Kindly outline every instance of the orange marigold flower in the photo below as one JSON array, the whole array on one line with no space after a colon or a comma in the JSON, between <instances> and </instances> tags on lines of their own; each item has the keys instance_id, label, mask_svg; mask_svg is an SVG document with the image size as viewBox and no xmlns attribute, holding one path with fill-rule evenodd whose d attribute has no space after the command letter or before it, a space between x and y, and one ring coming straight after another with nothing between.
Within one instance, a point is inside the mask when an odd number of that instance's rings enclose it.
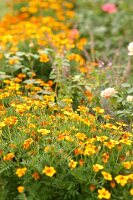
<instances>
[{"instance_id":1,"label":"orange marigold flower","mask_svg":"<svg viewBox=\"0 0 133 200\"><path fill-rule=\"evenodd\" d=\"M40 54L40 62L45 62L43 63L49 62L49 59L47 55L45 54Z\"/></svg>"},{"instance_id":2,"label":"orange marigold flower","mask_svg":"<svg viewBox=\"0 0 133 200\"><path fill-rule=\"evenodd\" d=\"M56 172L57 171L53 168L55 167L48 167L46 165L42 172L43 173L50 177L52 177Z\"/></svg>"},{"instance_id":3,"label":"orange marigold flower","mask_svg":"<svg viewBox=\"0 0 133 200\"><path fill-rule=\"evenodd\" d=\"M102 157L102 161L105 163L107 163L109 158L109 153L103 153Z\"/></svg>"},{"instance_id":4,"label":"orange marigold flower","mask_svg":"<svg viewBox=\"0 0 133 200\"><path fill-rule=\"evenodd\" d=\"M26 77L26 75L21 73L16 76L21 79L22 79Z\"/></svg>"},{"instance_id":5,"label":"orange marigold flower","mask_svg":"<svg viewBox=\"0 0 133 200\"><path fill-rule=\"evenodd\" d=\"M83 153L82 149L78 148L77 147L74 151L75 155L78 155Z\"/></svg>"},{"instance_id":6,"label":"orange marigold flower","mask_svg":"<svg viewBox=\"0 0 133 200\"><path fill-rule=\"evenodd\" d=\"M79 161L79 165L82 166L84 165L84 162L81 158Z\"/></svg>"},{"instance_id":7,"label":"orange marigold flower","mask_svg":"<svg viewBox=\"0 0 133 200\"><path fill-rule=\"evenodd\" d=\"M33 140L34 139L30 138L26 140L25 139L23 146L24 149L28 149L33 142Z\"/></svg>"},{"instance_id":8,"label":"orange marigold flower","mask_svg":"<svg viewBox=\"0 0 133 200\"><path fill-rule=\"evenodd\" d=\"M16 156L12 153L8 153L7 155L3 157L3 160L7 161L11 160Z\"/></svg>"},{"instance_id":9,"label":"orange marigold flower","mask_svg":"<svg viewBox=\"0 0 133 200\"><path fill-rule=\"evenodd\" d=\"M21 193L24 191L24 187L22 186L18 186L20 187L17 187L18 192Z\"/></svg>"},{"instance_id":10,"label":"orange marigold flower","mask_svg":"<svg viewBox=\"0 0 133 200\"><path fill-rule=\"evenodd\" d=\"M35 180L39 180L40 178L39 174L37 173L39 172L34 172L32 175L32 176Z\"/></svg>"},{"instance_id":11,"label":"orange marigold flower","mask_svg":"<svg viewBox=\"0 0 133 200\"><path fill-rule=\"evenodd\" d=\"M51 80L50 79L47 83L50 87L53 86L54 82Z\"/></svg>"},{"instance_id":12,"label":"orange marigold flower","mask_svg":"<svg viewBox=\"0 0 133 200\"><path fill-rule=\"evenodd\" d=\"M95 190L96 186L94 185L90 185L89 188L92 192Z\"/></svg>"},{"instance_id":13,"label":"orange marigold flower","mask_svg":"<svg viewBox=\"0 0 133 200\"><path fill-rule=\"evenodd\" d=\"M116 185L115 181L111 181L110 184L110 185L113 189Z\"/></svg>"}]
</instances>

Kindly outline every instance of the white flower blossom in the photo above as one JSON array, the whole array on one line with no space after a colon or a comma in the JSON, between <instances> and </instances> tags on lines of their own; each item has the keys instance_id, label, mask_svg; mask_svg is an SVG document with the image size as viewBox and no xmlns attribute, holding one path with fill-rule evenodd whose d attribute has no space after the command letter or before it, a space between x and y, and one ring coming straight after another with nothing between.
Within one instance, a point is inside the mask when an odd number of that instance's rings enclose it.
<instances>
[{"instance_id":1,"label":"white flower blossom","mask_svg":"<svg viewBox=\"0 0 133 200\"><path fill-rule=\"evenodd\" d=\"M129 56L133 56L133 42L132 42L130 44L129 42L128 48L128 52L129 50L128 54Z\"/></svg>"},{"instance_id":2,"label":"white flower blossom","mask_svg":"<svg viewBox=\"0 0 133 200\"><path fill-rule=\"evenodd\" d=\"M113 88L108 88L104 90L101 92L101 97L107 98L111 97L118 92Z\"/></svg>"},{"instance_id":3,"label":"white flower blossom","mask_svg":"<svg viewBox=\"0 0 133 200\"><path fill-rule=\"evenodd\" d=\"M127 102L133 102L133 96L128 95L127 98Z\"/></svg>"}]
</instances>

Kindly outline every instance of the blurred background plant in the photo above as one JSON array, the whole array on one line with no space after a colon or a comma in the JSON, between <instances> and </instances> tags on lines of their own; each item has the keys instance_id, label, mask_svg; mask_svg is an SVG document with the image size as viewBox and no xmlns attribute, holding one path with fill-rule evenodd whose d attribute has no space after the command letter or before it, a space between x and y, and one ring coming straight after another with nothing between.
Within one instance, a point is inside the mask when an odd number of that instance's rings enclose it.
<instances>
[{"instance_id":1,"label":"blurred background plant","mask_svg":"<svg viewBox=\"0 0 133 200\"><path fill-rule=\"evenodd\" d=\"M80 30L81 35L88 38L87 50L91 60L95 60L99 61L101 67L105 67L110 66L110 70L113 74L112 78L113 80L112 84L118 82L118 77L120 77L123 69L124 69L126 64L128 60L127 53L127 46L129 42L133 41L133 36L132 32L133 28L133 14L132 16L133 10L133 5L131 0L112 0L108 1L100 0L76 0L77 6L77 16L76 25ZM110 13L103 8L107 3L110 4L112 3L115 7L115 12ZM128 82L132 82L132 76L128 77ZM114 82L114 78L116 79Z\"/></svg>"}]
</instances>

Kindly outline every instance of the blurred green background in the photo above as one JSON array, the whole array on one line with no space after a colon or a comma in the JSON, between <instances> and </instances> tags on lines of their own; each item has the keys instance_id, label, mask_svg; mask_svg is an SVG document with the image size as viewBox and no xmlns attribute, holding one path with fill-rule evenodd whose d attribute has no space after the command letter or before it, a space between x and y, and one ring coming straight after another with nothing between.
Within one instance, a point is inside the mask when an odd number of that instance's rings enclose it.
<instances>
[{"instance_id":1,"label":"blurred green background","mask_svg":"<svg viewBox=\"0 0 133 200\"><path fill-rule=\"evenodd\" d=\"M8 11L7 1L5 0L0 0L0 19L3 15L4 17L4 13L5 15Z\"/></svg>"}]
</instances>

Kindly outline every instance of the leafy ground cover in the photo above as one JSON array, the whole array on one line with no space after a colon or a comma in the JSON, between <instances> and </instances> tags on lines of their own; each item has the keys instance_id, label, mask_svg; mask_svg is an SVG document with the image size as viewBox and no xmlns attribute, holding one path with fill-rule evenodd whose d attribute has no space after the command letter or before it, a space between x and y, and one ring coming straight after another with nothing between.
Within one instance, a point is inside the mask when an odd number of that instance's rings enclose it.
<instances>
[{"instance_id":1,"label":"leafy ground cover","mask_svg":"<svg viewBox=\"0 0 133 200\"><path fill-rule=\"evenodd\" d=\"M106 4L102 1L80 0L75 1L63 0L49 0L45 1L41 0L11 0L9 6L10 14L4 16L0 23L0 160L0 199L3 200L57 200L65 199L68 200L94 200L98 199L127 200L131 199L133 195L133 172L132 174L133 164L132 137L133 127L132 123L133 117L133 94L132 71L132 62L133 48L131 27L128 22L132 22L132 17L131 13L133 10L132 4L123 1ZM123 35L128 36L123 38Z\"/></svg>"}]
</instances>

